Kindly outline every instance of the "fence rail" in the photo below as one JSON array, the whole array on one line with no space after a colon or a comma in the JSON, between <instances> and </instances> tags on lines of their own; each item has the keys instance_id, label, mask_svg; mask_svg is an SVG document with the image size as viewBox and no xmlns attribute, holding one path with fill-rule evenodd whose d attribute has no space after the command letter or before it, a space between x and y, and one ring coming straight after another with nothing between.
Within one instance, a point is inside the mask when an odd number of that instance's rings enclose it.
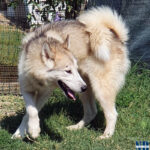
<instances>
[{"instance_id":1,"label":"fence rail","mask_svg":"<svg viewBox=\"0 0 150 150\"><path fill-rule=\"evenodd\" d=\"M0 65L0 82L3 83L13 82L17 82L18 75L17 74L17 67L15 66L8 66Z\"/></svg>"},{"instance_id":2,"label":"fence rail","mask_svg":"<svg viewBox=\"0 0 150 150\"><path fill-rule=\"evenodd\" d=\"M10 66L0 65L0 94L13 94L17 95L21 93L20 92L18 80L17 66Z\"/></svg>"}]
</instances>

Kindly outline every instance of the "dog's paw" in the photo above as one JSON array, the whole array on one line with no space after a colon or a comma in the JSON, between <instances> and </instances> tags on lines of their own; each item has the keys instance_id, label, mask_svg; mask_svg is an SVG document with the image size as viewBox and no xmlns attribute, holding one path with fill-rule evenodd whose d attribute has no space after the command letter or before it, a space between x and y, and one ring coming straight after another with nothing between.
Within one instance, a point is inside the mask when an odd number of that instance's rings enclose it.
<instances>
[{"instance_id":1,"label":"dog's paw","mask_svg":"<svg viewBox=\"0 0 150 150\"><path fill-rule=\"evenodd\" d=\"M39 135L41 130L40 127L39 118L30 118L28 122L28 125L27 132L30 138L31 137L32 139L36 139Z\"/></svg>"},{"instance_id":2,"label":"dog's paw","mask_svg":"<svg viewBox=\"0 0 150 150\"><path fill-rule=\"evenodd\" d=\"M104 134L96 138L96 140L101 140L110 138L112 135L108 134Z\"/></svg>"},{"instance_id":3,"label":"dog's paw","mask_svg":"<svg viewBox=\"0 0 150 150\"><path fill-rule=\"evenodd\" d=\"M13 134L11 137L11 139L21 139L23 137L19 134Z\"/></svg>"},{"instance_id":4,"label":"dog's paw","mask_svg":"<svg viewBox=\"0 0 150 150\"><path fill-rule=\"evenodd\" d=\"M32 127L34 128L29 128L28 131L29 136L34 139L36 139L39 135L41 130L40 127Z\"/></svg>"},{"instance_id":5,"label":"dog's paw","mask_svg":"<svg viewBox=\"0 0 150 150\"><path fill-rule=\"evenodd\" d=\"M77 125L73 125L66 127L68 130L75 130L82 129Z\"/></svg>"},{"instance_id":6,"label":"dog's paw","mask_svg":"<svg viewBox=\"0 0 150 150\"><path fill-rule=\"evenodd\" d=\"M18 128L15 133L12 135L11 139L14 139L19 138L20 139L25 137L25 133L24 132L20 132L20 130Z\"/></svg>"},{"instance_id":7,"label":"dog's paw","mask_svg":"<svg viewBox=\"0 0 150 150\"><path fill-rule=\"evenodd\" d=\"M83 128L85 123L82 121L80 121L80 122L74 125L68 126L67 129L70 130L78 130Z\"/></svg>"}]
</instances>

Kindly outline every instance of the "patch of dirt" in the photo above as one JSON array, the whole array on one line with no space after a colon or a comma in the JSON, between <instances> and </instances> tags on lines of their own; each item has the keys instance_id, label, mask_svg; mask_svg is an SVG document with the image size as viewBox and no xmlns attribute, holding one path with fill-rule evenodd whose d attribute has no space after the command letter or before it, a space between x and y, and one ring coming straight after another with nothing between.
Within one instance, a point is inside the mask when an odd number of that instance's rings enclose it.
<instances>
[{"instance_id":1,"label":"patch of dirt","mask_svg":"<svg viewBox=\"0 0 150 150\"><path fill-rule=\"evenodd\" d=\"M5 96L0 96L0 122L3 118L11 116L15 116L17 113L18 112L23 112L24 110L24 102L22 97L20 96L7 95Z\"/></svg>"},{"instance_id":2,"label":"patch of dirt","mask_svg":"<svg viewBox=\"0 0 150 150\"><path fill-rule=\"evenodd\" d=\"M3 25L3 24L8 25L10 24L10 20L8 20L1 12L0 15L0 24Z\"/></svg>"}]
</instances>

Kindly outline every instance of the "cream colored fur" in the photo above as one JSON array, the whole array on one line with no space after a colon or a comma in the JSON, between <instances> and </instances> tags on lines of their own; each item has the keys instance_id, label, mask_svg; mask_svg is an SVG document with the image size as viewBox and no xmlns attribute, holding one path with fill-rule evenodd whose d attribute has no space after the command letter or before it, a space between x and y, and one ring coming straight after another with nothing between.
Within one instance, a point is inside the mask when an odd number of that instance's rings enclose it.
<instances>
[{"instance_id":1,"label":"cream colored fur","mask_svg":"<svg viewBox=\"0 0 150 150\"><path fill-rule=\"evenodd\" d=\"M40 130L38 113L44 104L46 97L48 97L51 91L57 86L56 81L60 79L64 81L72 89L77 92L80 92L80 88L85 85L84 80L88 86L88 90L80 95L84 110L84 115L81 121L75 125L66 127L71 130L79 129L90 123L94 118L96 116L97 110L95 103L95 99L98 101L104 112L106 123L106 127L103 135L97 138L99 139L108 138L113 135L117 118L117 112L115 106L116 95L124 84L125 80L125 76L130 66L130 62L128 58L128 51L126 46L126 42L128 39L128 30L122 18L114 11L107 7L103 7L99 8L94 8L80 15L76 21L63 21L45 25L28 34L23 41L23 50L20 57L19 66L19 79L22 93L26 103L26 113L21 124L13 136L13 137L24 137L26 133L34 138L38 137ZM71 75L64 73L65 68L71 70ZM77 68L82 76L82 79L78 73ZM34 124L36 128L33 128Z\"/></svg>"},{"instance_id":2,"label":"cream colored fur","mask_svg":"<svg viewBox=\"0 0 150 150\"><path fill-rule=\"evenodd\" d=\"M105 61L107 61L109 58L109 49L111 42L112 35L111 34L110 29L113 30L118 37L119 40L123 43L125 43L128 39L128 30L122 18L114 11L107 7L102 7L98 8L94 8L80 15L78 18L79 21L86 25L86 31L90 33L90 38L92 50L95 51L95 56ZM105 49L105 52L103 52L103 49ZM99 27L99 28L96 27L100 26Z\"/></svg>"}]
</instances>

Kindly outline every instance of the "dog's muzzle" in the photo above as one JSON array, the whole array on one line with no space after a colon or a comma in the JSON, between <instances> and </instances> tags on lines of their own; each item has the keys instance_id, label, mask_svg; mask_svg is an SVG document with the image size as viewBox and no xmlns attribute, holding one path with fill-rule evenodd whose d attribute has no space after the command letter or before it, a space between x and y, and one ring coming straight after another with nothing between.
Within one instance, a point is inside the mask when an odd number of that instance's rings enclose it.
<instances>
[{"instance_id":1,"label":"dog's muzzle","mask_svg":"<svg viewBox=\"0 0 150 150\"><path fill-rule=\"evenodd\" d=\"M60 80L59 79L58 83L60 87L64 92L67 97L71 99L76 100L75 94L65 83Z\"/></svg>"},{"instance_id":2,"label":"dog's muzzle","mask_svg":"<svg viewBox=\"0 0 150 150\"><path fill-rule=\"evenodd\" d=\"M65 83L60 80L58 80L58 84L68 98L71 99L76 100L75 94ZM82 92L86 91L87 87L86 85L85 85L81 87L81 92Z\"/></svg>"},{"instance_id":3,"label":"dog's muzzle","mask_svg":"<svg viewBox=\"0 0 150 150\"><path fill-rule=\"evenodd\" d=\"M87 88L87 85L85 85L81 87L81 92L85 92Z\"/></svg>"}]
</instances>

